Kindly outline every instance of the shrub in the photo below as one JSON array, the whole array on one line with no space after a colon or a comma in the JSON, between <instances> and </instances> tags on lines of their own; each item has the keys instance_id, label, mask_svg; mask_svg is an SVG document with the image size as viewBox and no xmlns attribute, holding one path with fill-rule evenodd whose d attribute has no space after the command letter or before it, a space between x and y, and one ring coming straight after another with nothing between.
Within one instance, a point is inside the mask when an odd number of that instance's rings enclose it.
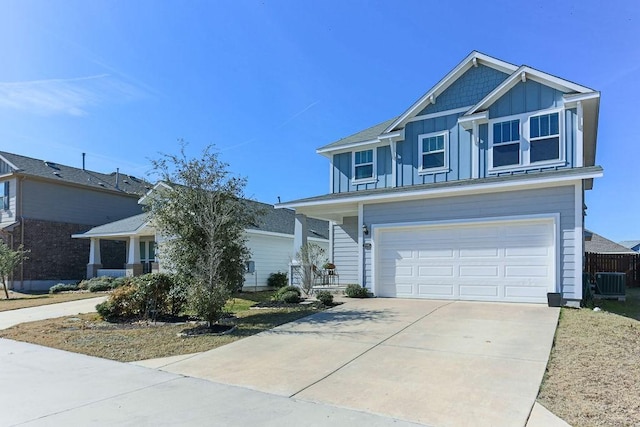
<instances>
[{"instance_id":1,"label":"shrub","mask_svg":"<svg viewBox=\"0 0 640 427\"><path fill-rule=\"evenodd\" d=\"M96 307L100 315L106 320L110 321L135 317L156 319L160 315L178 315L186 303L186 285L177 282L173 276L161 273L153 273L126 279L118 284L110 295L108 300Z\"/></svg>"},{"instance_id":2,"label":"shrub","mask_svg":"<svg viewBox=\"0 0 640 427\"><path fill-rule=\"evenodd\" d=\"M299 303L301 299L299 293L297 292L291 291L287 291L282 294L279 299L281 302L288 303Z\"/></svg>"},{"instance_id":3,"label":"shrub","mask_svg":"<svg viewBox=\"0 0 640 427\"><path fill-rule=\"evenodd\" d=\"M89 290L90 292L94 292L107 291L113 289L113 284L115 280L113 277L103 276L81 281L78 285L78 289L85 290Z\"/></svg>"},{"instance_id":4,"label":"shrub","mask_svg":"<svg viewBox=\"0 0 640 427\"><path fill-rule=\"evenodd\" d=\"M281 296L285 293L290 292L295 292L299 297L301 296L301 292L299 288L295 286L286 286L277 290L273 296L274 301L275 300L281 300Z\"/></svg>"},{"instance_id":5,"label":"shrub","mask_svg":"<svg viewBox=\"0 0 640 427\"><path fill-rule=\"evenodd\" d=\"M275 272L277 273L271 273L268 278L267 281L267 285L271 287L280 288L284 287L288 285L288 278L287 273L279 272Z\"/></svg>"},{"instance_id":6,"label":"shrub","mask_svg":"<svg viewBox=\"0 0 640 427\"><path fill-rule=\"evenodd\" d=\"M49 288L49 293L53 294L65 291L74 291L79 289L77 284L71 284L59 283Z\"/></svg>"},{"instance_id":7,"label":"shrub","mask_svg":"<svg viewBox=\"0 0 640 427\"><path fill-rule=\"evenodd\" d=\"M333 301L333 295L328 291L318 291L316 295L316 299L322 303L323 305L328 306L332 305Z\"/></svg>"},{"instance_id":8,"label":"shrub","mask_svg":"<svg viewBox=\"0 0 640 427\"><path fill-rule=\"evenodd\" d=\"M111 283L106 281L95 281L97 282L90 283L87 288L90 292L99 292L108 291L112 289Z\"/></svg>"},{"instance_id":9,"label":"shrub","mask_svg":"<svg viewBox=\"0 0 640 427\"><path fill-rule=\"evenodd\" d=\"M345 291L344 291L346 296L353 298L366 298L369 296L366 288L364 288L357 284L349 284L348 286L347 284Z\"/></svg>"}]
</instances>

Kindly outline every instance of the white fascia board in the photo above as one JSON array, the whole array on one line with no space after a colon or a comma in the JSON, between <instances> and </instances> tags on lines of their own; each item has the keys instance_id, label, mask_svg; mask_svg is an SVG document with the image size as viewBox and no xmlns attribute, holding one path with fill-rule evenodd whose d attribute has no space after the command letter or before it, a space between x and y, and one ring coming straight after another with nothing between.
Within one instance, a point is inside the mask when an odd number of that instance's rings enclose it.
<instances>
[{"instance_id":1,"label":"white fascia board","mask_svg":"<svg viewBox=\"0 0 640 427\"><path fill-rule=\"evenodd\" d=\"M475 122L476 124L483 123L488 121L488 111L483 111L467 116L462 116L458 118L458 124L467 130L471 128Z\"/></svg>"},{"instance_id":2,"label":"white fascia board","mask_svg":"<svg viewBox=\"0 0 640 427\"><path fill-rule=\"evenodd\" d=\"M286 233L270 232L261 230L249 229L245 229L245 233L248 235L264 236L269 237L276 237L281 238L294 239L294 235ZM317 237L308 237L307 240L313 240L321 242L328 242L328 239Z\"/></svg>"},{"instance_id":3,"label":"white fascia board","mask_svg":"<svg viewBox=\"0 0 640 427\"><path fill-rule=\"evenodd\" d=\"M572 108L576 106L578 102L582 102L596 100L600 100L600 92L596 91L591 92L574 94L564 94L563 99L565 108Z\"/></svg>"},{"instance_id":4,"label":"white fascia board","mask_svg":"<svg viewBox=\"0 0 640 427\"><path fill-rule=\"evenodd\" d=\"M440 197L444 197L450 195L457 195L486 193L494 191L505 191L516 190L520 188L541 188L553 186L560 186L577 181L602 177L602 171L557 177L551 176L544 178L534 177L524 180L489 183L451 187L402 192L396 192L377 195L361 196L356 196L334 200L331 199L319 201L313 201L297 203L283 203L280 207L295 209L298 207L310 207L315 206L349 204L364 202L369 203L396 201L408 199Z\"/></svg>"},{"instance_id":5,"label":"white fascia board","mask_svg":"<svg viewBox=\"0 0 640 427\"><path fill-rule=\"evenodd\" d=\"M6 163L12 168L16 171L20 170L20 168L19 168L7 159L4 156L0 155L0 160L4 161Z\"/></svg>"},{"instance_id":6,"label":"white fascia board","mask_svg":"<svg viewBox=\"0 0 640 427\"><path fill-rule=\"evenodd\" d=\"M157 188L162 187L171 190L172 188L171 186L162 181L161 181L157 183L138 200L138 204L144 204L144 200L156 190Z\"/></svg>"},{"instance_id":7,"label":"white fascia board","mask_svg":"<svg viewBox=\"0 0 640 427\"><path fill-rule=\"evenodd\" d=\"M86 233L82 234L74 234L70 236L73 238L126 238L138 235L136 231L132 232L120 233L100 233L90 234Z\"/></svg>"},{"instance_id":8,"label":"white fascia board","mask_svg":"<svg viewBox=\"0 0 640 427\"><path fill-rule=\"evenodd\" d=\"M426 106L431 100L436 98L470 68L474 66L474 59L479 63L506 73L511 73L518 68L516 66L481 53L476 51L473 51L442 79L391 124L383 133L389 132L402 125Z\"/></svg>"}]
</instances>

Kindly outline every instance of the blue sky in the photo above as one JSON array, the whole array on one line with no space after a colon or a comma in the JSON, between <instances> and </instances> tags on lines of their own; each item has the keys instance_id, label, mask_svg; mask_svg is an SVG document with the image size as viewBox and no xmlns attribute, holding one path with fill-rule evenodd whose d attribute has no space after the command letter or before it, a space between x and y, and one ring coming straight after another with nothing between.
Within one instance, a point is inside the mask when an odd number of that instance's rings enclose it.
<instances>
[{"instance_id":1,"label":"blue sky","mask_svg":"<svg viewBox=\"0 0 640 427\"><path fill-rule=\"evenodd\" d=\"M587 196L589 228L614 240L640 238L640 196L640 147L633 123L640 89L640 8L634 0L609 2L583 1L518 2L514 1L239 1L64 1L0 0L0 146L3 150L80 167L82 151L87 153L87 168L111 173L118 166L123 172L141 176L149 172L149 158L157 158L159 152L177 153L179 138L189 142L188 154L197 155L206 144L215 144L233 171L248 178L247 195L269 203L322 194L328 192L328 161L315 153L315 148L400 114L474 49L517 65L524 64L602 91L597 160L606 173Z\"/></svg>"}]
</instances>

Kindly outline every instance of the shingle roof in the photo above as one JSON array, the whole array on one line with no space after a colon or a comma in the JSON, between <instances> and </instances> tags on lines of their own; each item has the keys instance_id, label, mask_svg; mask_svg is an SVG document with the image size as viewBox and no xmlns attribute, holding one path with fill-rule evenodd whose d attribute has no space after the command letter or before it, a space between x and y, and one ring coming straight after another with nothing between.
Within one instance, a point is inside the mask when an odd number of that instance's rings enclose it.
<instances>
[{"instance_id":1,"label":"shingle roof","mask_svg":"<svg viewBox=\"0 0 640 427\"><path fill-rule=\"evenodd\" d=\"M351 135L329 144L322 147L318 148L318 150L322 150L330 148L336 148L341 146L348 145L353 143L369 141L373 140L383 133L383 131L397 119L397 117L392 118L383 122Z\"/></svg>"},{"instance_id":2,"label":"shingle roof","mask_svg":"<svg viewBox=\"0 0 640 427\"><path fill-rule=\"evenodd\" d=\"M591 232L592 236L590 241L585 241L585 252L594 253L635 253L634 251L621 245L595 233Z\"/></svg>"},{"instance_id":3,"label":"shingle roof","mask_svg":"<svg viewBox=\"0 0 640 427\"><path fill-rule=\"evenodd\" d=\"M276 209L271 205L259 202L246 200L250 207L258 210L264 214L259 218L258 223L248 228L252 229L267 232L279 233L293 235L295 226L295 211L288 209ZM114 235L125 235L133 233L149 221L150 213L144 213L117 221L95 227L82 234L83 237ZM308 218L308 238L319 238L328 239L329 226L327 221Z\"/></svg>"},{"instance_id":4,"label":"shingle roof","mask_svg":"<svg viewBox=\"0 0 640 427\"><path fill-rule=\"evenodd\" d=\"M130 194L141 195L145 193L152 185L142 179L121 173L119 175L119 179L118 188L116 188L116 172L108 174L73 167L11 153L0 151L0 155L19 169L13 171L22 175L44 178L48 180L61 182L108 190L117 191Z\"/></svg>"},{"instance_id":5,"label":"shingle roof","mask_svg":"<svg viewBox=\"0 0 640 427\"><path fill-rule=\"evenodd\" d=\"M635 247L640 246L640 240L625 240L627 241L623 241L619 242L619 244L630 249Z\"/></svg>"}]
</instances>

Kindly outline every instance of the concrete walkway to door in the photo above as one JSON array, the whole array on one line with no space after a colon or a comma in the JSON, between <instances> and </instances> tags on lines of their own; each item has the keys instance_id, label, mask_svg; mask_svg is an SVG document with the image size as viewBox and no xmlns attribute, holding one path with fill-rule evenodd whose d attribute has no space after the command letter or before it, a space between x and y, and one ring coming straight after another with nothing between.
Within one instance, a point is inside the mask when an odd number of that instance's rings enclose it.
<instances>
[{"instance_id":1,"label":"concrete walkway to door","mask_svg":"<svg viewBox=\"0 0 640 427\"><path fill-rule=\"evenodd\" d=\"M540 305L388 299L352 300L335 308L163 367L165 371L243 387L306 401L328 404L436 426L487 425L525 426L535 401L547 362L560 310Z\"/></svg>"}]
</instances>

